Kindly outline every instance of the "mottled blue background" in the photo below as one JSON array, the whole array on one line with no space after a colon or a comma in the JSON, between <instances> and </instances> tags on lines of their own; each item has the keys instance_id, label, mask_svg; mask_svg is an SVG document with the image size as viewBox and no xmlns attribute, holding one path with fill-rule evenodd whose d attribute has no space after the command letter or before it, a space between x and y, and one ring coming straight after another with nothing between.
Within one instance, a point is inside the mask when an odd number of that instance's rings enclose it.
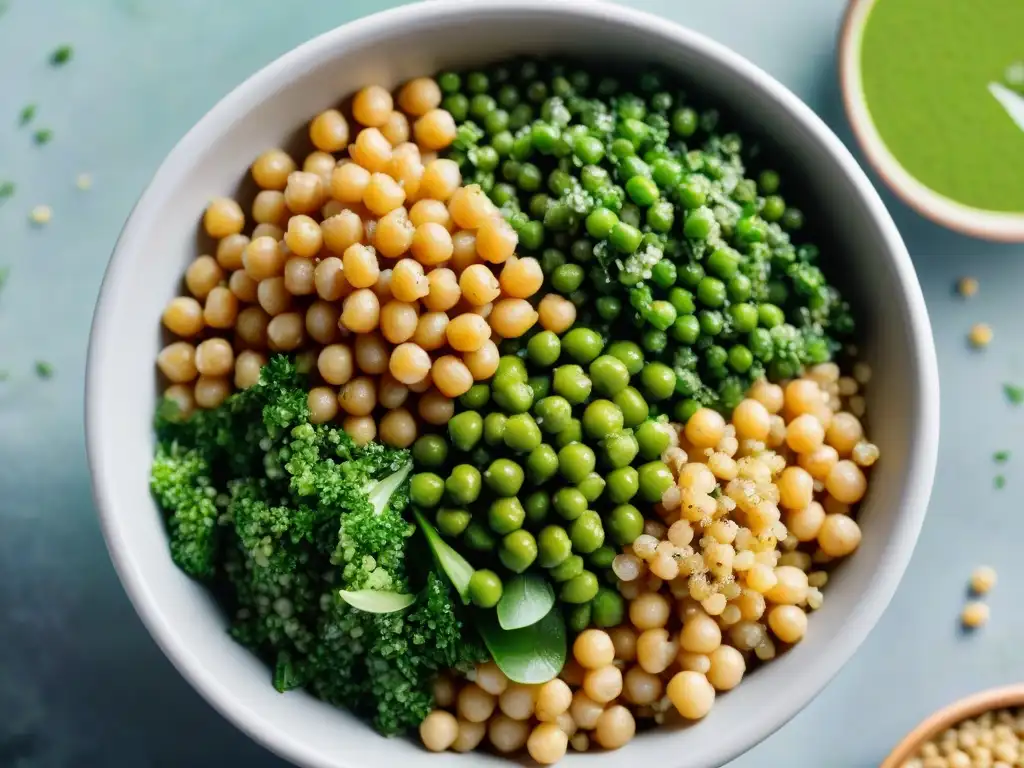
<instances>
[{"instance_id":1,"label":"mottled blue background","mask_svg":"<svg viewBox=\"0 0 1024 768\"><path fill-rule=\"evenodd\" d=\"M16 197L0 204L0 263L12 269L0 302L0 366L11 371L0 397L0 767L282 766L212 711L176 673L149 638L121 590L104 548L91 504L82 430L82 388L87 334L95 297L111 247L133 203L168 150L209 107L249 74L308 37L395 3L355 0L0 0L0 141L0 178L17 182ZM886 194L919 271L933 321L942 374L942 447L931 511L908 575L882 622L852 662L809 708L773 737L734 763L733 767L875 767L902 734L931 710L964 693L1021 678L1024 668L1020 647L1024 618L1010 596L1024 582L1018 490L1024 485L1023 409L1013 410L1000 395L1002 381L1023 381L1020 286L1024 283L1024 248L981 244L928 224ZM843 0L634 0L633 4L704 32L750 57L805 99L846 141L850 140L837 93L834 48ZM981 561L997 566L1001 582L991 597L992 622L975 636L963 637L956 626L968 574ZM29 101L40 105L36 124L54 129L53 143L37 148L16 118ZM995 342L983 353L969 351L963 340L968 327L981 319L995 326ZM998 449L1020 449L1008 468L1006 489L994 490L992 452ZM952 296L952 283L965 272L981 280L981 294L970 303ZM75 45L74 61L59 71L47 65L48 52L65 41ZM38 202L53 206L53 222L41 230L29 227L26 214ZM37 358L53 362L55 378L40 382L32 373ZM74 185L79 172L92 173L95 187L85 194Z\"/></svg>"}]
</instances>

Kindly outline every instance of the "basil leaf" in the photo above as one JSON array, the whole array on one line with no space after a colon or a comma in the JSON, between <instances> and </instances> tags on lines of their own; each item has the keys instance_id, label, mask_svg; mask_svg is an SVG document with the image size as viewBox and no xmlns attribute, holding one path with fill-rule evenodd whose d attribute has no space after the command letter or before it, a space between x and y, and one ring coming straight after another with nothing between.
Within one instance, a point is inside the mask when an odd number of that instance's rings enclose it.
<instances>
[{"instance_id":1,"label":"basil leaf","mask_svg":"<svg viewBox=\"0 0 1024 768\"><path fill-rule=\"evenodd\" d=\"M424 534L438 564L444 572L465 604L469 604L469 583L475 569L469 562L444 541L434 528L428 523L418 510L414 510L414 514Z\"/></svg>"},{"instance_id":2,"label":"basil leaf","mask_svg":"<svg viewBox=\"0 0 1024 768\"><path fill-rule=\"evenodd\" d=\"M513 630L502 629L493 613L480 611L476 624L487 648L496 664L508 678L514 682L525 684L541 684L555 678L563 668L567 653L566 627L562 613L558 608L554 608L538 622L527 627Z\"/></svg>"},{"instance_id":3,"label":"basil leaf","mask_svg":"<svg viewBox=\"0 0 1024 768\"><path fill-rule=\"evenodd\" d=\"M555 592L548 580L538 574L525 574L514 577L505 587L496 608L498 622L503 629L512 630L530 626L540 621L550 612L555 602Z\"/></svg>"},{"instance_id":4,"label":"basil leaf","mask_svg":"<svg viewBox=\"0 0 1024 768\"><path fill-rule=\"evenodd\" d=\"M342 600L357 610L369 613L381 614L395 612L405 609L415 602L415 597L410 594L405 594L388 591L374 590L369 590L353 591L339 590L339 594Z\"/></svg>"}]
</instances>

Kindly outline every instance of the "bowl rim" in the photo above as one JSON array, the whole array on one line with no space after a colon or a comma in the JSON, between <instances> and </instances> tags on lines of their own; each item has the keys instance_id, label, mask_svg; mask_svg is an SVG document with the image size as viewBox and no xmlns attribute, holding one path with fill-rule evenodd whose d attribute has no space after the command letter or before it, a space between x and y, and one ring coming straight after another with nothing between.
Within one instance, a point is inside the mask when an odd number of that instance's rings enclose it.
<instances>
[{"instance_id":1,"label":"bowl rim","mask_svg":"<svg viewBox=\"0 0 1024 768\"><path fill-rule=\"evenodd\" d=\"M127 547L121 516L112 514L120 480L117 467L107 462L108 429L101 420L100 371L117 363L112 337L116 334L106 307L125 281L122 266L136 256L126 247L148 229L150 219L157 215L165 188L173 186L207 141L287 80L351 41L378 35L392 25L410 26L426 20L456 22L469 16L485 20L508 13L571 16L631 27L689 50L759 88L815 137L863 202L886 247L906 307L918 380L913 405L919 432L910 445L902 497L904 504L890 542L887 564L867 582L862 600L850 615L846 632L823 653L809 659L806 673L786 685L771 717L737 725L717 756L724 763L750 749L795 716L824 688L858 649L889 604L910 559L925 516L937 460L939 426L938 365L925 301L906 247L875 188L842 142L798 96L742 55L700 33L646 12L595 0L564 0L554 6L547 0L433 0L379 12L320 34L277 58L236 87L195 124L168 154L133 208L116 243L99 291L88 347L85 395L86 444L94 499L108 551L123 586L148 631L179 672L208 703L259 744L293 763L318 768L356 768L339 752L330 757L301 741L277 722L261 715L216 677L201 674L201 653L185 642L158 597L145 563Z\"/></svg>"},{"instance_id":2,"label":"bowl rim","mask_svg":"<svg viewBox=\"0 0 1024 768\"><path fill-rule=\"evenodd\" d=\"M870 13L880 0L849 0L840 28L837 57L840 85L845 112L853 133L869 164L890 189L905 203L925 218L959 233L989 241L1011 243L1024 242L1024 214L990 211L965 205L930 189L909 173L887 147L872 119L864 95L860 67L862 38Z\"/></svg>"},{"instance_id":3,"label":"bowl rim","mask_svg":"<svg viewBox=\"0 0 1024 768\"><path fill-rule=\"evenodd\" d=\"M1010 707L1024 706L1024 682L983 690L954 701L929 715L902 739L881 764L879 768L899 768L927 741L936 735L959 722L982 714L988 711Z\"/></svg>"}]
</instances>

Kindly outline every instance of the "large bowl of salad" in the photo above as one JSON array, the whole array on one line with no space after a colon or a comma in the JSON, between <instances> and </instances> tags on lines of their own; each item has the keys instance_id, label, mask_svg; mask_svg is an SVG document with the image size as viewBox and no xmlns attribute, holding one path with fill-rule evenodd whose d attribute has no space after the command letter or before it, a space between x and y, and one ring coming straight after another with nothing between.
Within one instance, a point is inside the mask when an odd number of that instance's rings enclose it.
<instances>
[{"instance_id":1,"label":"large bowl of salad","mask_svg":"<svg viewBox=\"0 0 1024 768\"><path fill-rule=\"evenodd\" d=\"M318 768L439 765L439 752L472 766L517 760L607 767L628 760L702 768L721 765L782 727L837 673L876 624L907 566L926 511L938 442L938 376L928 317L912 264L892 221L863 172L831 131L789 91L745 59L696 33L626 8L589 2L443 0L388 11L326 33L278 59L226 96L172 151L133 210L114 251L97 305L87 366L87 434L96 501L113 562L145 625L182 674L229 720L288 761Z\"/></svg>"}]
</instances>

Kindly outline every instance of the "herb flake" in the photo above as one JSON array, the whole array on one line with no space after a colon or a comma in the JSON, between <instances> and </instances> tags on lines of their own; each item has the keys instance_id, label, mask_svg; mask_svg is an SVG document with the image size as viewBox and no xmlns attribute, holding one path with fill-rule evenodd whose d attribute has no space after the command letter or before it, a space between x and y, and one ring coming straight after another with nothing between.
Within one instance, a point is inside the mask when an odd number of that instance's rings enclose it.
<instances>
[{"instance_id":1,"label":"herb flake","mask_svg":"<svg viewBox=\"0 0 1024 768\"><path fill-rule=\"evenodd\" d=\"M0 201L13 196L16 188L14 183L10 181L0 182Z\"/></svg>"},{"instance_id":2,"label":"herb flake","mask_svg":"<svg viewBox=\"0 0 1024 768\"><path fill-rule=\"evenodd\" d=\"M997 475L994 479L994 486L997 490L1005 487L1006 481L1005 476L1001 475Z\"/></svg>"},{"instance_id":3,"label":"herb flake","mask_svg":"<svg viewBox=\"0 0 1024 768\"><path fill-rule=\"evenodd\" d=\"M62 66L70 61L74 52L70 45L65 44L60 46L54 50L50 57L50 63L54 66Z\"/></svg>"},{"instance_id":4,"label":"herb flake","mask_svg":"<svg viewBox=\"0 0 1024 768\"><path fill-rule=\"evenodd\" d=\"M1019 405L1024 403L1024 387L1006 382L1003 386L1003 390L1006 397L1012 405Z\"/></svg>"},{"instance_id":5,"label":"herb flake","mask_svg":"<svg viewBox=\"0 0 1024 768\"><path fill-rule=\"evenodd\" d=\"M48 128L42 128L35 131L33 135L33 139L36 144L41 146L50 142L53 137L53 131Z\"/></svg>"},{"instance_id":6,"label":"herb flake","mask_svg":"<svg viewBox=\"0 0 1024 768\"><path fill-rule=\"evenodd\" d=\"M27 104L21 111L19 115L19 126L27 126L35 117L37 112L37 104Z\"/></svg>"},{"instance_id":7,"label":"herb flake","mask_svg":"<svg viewBox=\"0 0 1024 768\"><path fill-rule=\"evenodd\" d=\"M1002 450L994 453L993 456L994 461L998 463L1004 463L1008 461L1010 457L1010 451L1006 450Z\"/></svg>"},{"instance_id":8,"label":"herb flake","mask_svg":"<svg viewBox=\"0 0 1024 768\"><path fill-rule=\"evenodd\" d=\"M45 361L37 361L35 364L35 371L37 376L42 379L49 379L53 377L54 371L53 365Z\"/></svg>"}]
</instances>

